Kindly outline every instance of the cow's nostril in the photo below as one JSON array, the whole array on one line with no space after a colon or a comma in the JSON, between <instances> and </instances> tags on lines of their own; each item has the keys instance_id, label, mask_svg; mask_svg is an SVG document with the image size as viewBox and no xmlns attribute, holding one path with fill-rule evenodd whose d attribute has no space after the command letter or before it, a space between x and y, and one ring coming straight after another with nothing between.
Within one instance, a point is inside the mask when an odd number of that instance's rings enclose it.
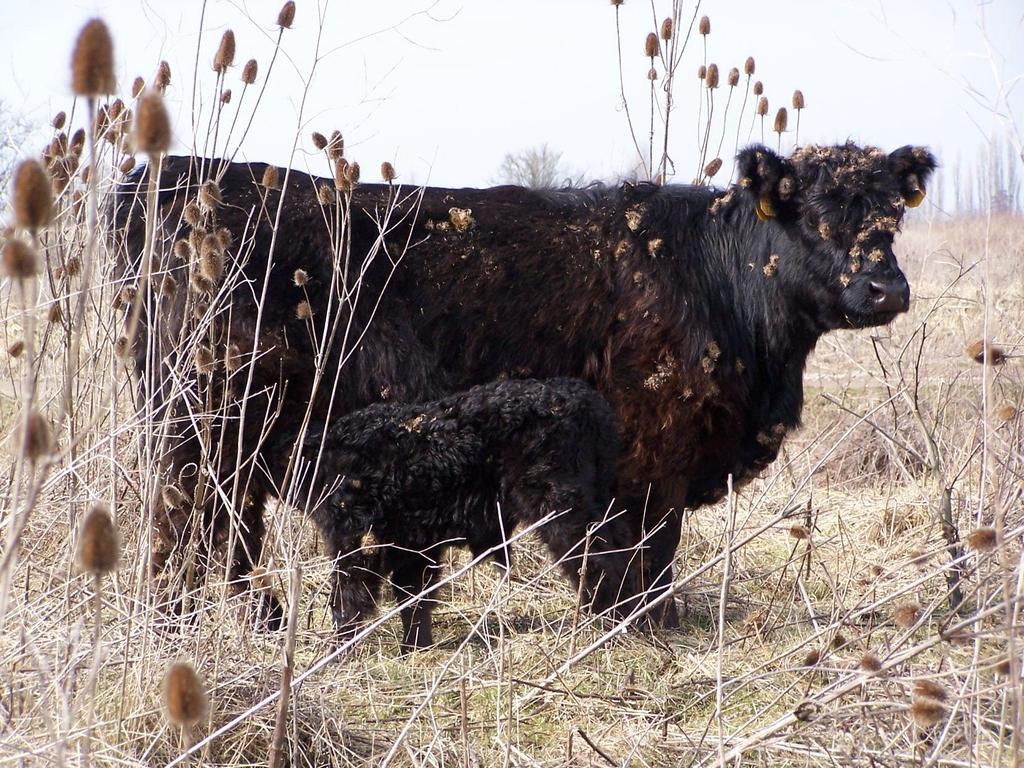
<instances>
[{"instance_id":1,"label":"cow's nostril","mask_svg":"<svg viewBox=\"0 0 1024 768\"><path fill-rule=\"evenodd\" d=\"M873 304L879 312L903 312L907 310L909 303L909 291L906 282L902 280L887 282L871 280L868 285Z\"/></svg>"}]
</instances>

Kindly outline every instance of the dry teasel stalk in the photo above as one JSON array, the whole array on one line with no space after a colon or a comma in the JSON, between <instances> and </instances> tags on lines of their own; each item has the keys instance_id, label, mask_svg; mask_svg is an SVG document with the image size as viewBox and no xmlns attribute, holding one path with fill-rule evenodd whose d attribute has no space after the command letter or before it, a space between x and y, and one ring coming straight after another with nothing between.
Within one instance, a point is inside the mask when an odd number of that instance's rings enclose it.
<instances>
[{"instance_id":1,"label":"dry teasel stalk","mask_svg":"<svg viewBox=\"0 0 1024 768\"><path fill-rule=\"evenodd\" d=\"M998 543L998 537L995 528L990 526L983 526L972 531L966 536L968 547L975 552L987 553L995 550Z\"/></svg>"},{"instance_id":2,"label":"dry teasel stalk","mask_svg":"<svg viewBox=\"0 0 1024 768\"><path fill-rule=\"evenodd\" d=\"M280 189L280 181L278 168L275 166L267 166L264 171L262 179L263 186L267 189Z\"/></svg>"},{"instance_id":3,"label":"dry teasel stalk","mask_svg":"<svg viewBox=\"0 0 1024 768\"><path fill-rule=\"evenodd\" d=\"M283 29L291 29L294 20L296 9L296 5L293 0L289 0L280 9L277 20L277 25Z\"/></svg>"},{"instance_id":4,"label":"dry teasel stalk","mask_svg":"<svg viewBox=\"0 0 1024 768\"><path fill-rule=\"evenodd\" d=\"M53 212L51 179L44 168L38 161L30 159L20 163L15 172L13 184L13 205L16 224L35 233L51 221Z\"/></svg>"},{"instance_id":5,"label":"dry teasel stalk","mask_svg":"<svg viewBox=\"0 0 1024 768\"><path fill-rule=\"evenodd\" d=\"M133 139L135 149L153 156L164 153L169 149L171 141L170 120L161 95L155 89L143 93L139 99Z\"/></svg>"},{"instance_id":6,"label":"dry teasel stalk","mask_svg":"<svg viewBox=\"0 0 1024 768\"><path fill-rule=\"evenodd\" d=\"M699 22L698 30L700 35L705 36L709 35L711 31L711 27L709 17L705 15L706 16L702 16Z\"/></svg>"},{"instance_id":7,"label":"dry teasel stalk","mask_svg":"<svg viewBox=\"0 0 1024 768\"><path fill-rule=\"evenodd\" d=\"M164 700L167 717L172 724L185 727L195 726L205 715L208 708L208 698L204 685L192 666L186 662L176 662L168 671L164 685Z\"/></svg>"},{"instance_id":8,"label":"dry teasel stalk","mask_svg":"<svg viewBox=\"0 0 1024 768\"><path fill-rule=\"evenodd\" d=\"M113 93L116 89L113 62L113 47L108 28L102 20L95 18L86 23L78 34L72 56L72 90L75 95L93 97L102 94Z\"/></svg>"},{"instance_id":9,"label":"dry teasel stalk","mask_svg":"<svg viewBox=\"0 0 1024 768\"><path fill-rule=\"evenodd\" d=\"M244 84L251 85L255 82L257 76L258 68L257 61L253 59L248 60L243 69L241 78Z\"/></svg>"},{"instance_id":10,"label":"dry teasel stalk","mask_svg":"<svg viewBox=\"0 0 1024 768\"><path fill-rule=\"evenodd\" d=\"M752 56L748 56L744 63L744 73L749 76L752 76L755 72L755 60Z\"/></svg>"},{"instance_id":11,"label":"dry teasel stalk","mask_svg":"<svg viewBox=\"0 0 1024 768\"><path fill-rule=\"evenodd\" d=\"M92 505L82 522L79 530L76 563L80 571L97 576L105 575L116 570L120 559L120 542L117 528L106 505L99 503Z\"/></svg>"},{"instance_id":12,"label":"dry teasel stalk","mask_svg":"<svg viewBox=\"0 0 1024 768\"><path fill-rule=\"evenodd\" d=\"M328 142L326 137L321 133L314 131L311 136L314 146L319 150L324 150L327 146Z\"/></svg>"},{"instance_id":13,"label":"dry teasel stalk","mask_svg":"<svg viewBox=\"0 0 1024 768\"><path fill-rule=\"evenodd\" d=\"M166 60L162 60L158 66L154 81L154 86L157 91L164 92L171 82L171 69L169 64Z\"/></svg>"},{"instance_id":14,"label":"dry teasel stalk","mask_svg":"<svg viewBox=\"0 0 1024 768\"><path fill-rule=\"evenodd\" d=\"M394 166L388 161L384 161L381 165L381 176L383 180L389 184L393 182L396 177Z\"/></svg>"},{"instance_id":15,"label":"dry teasel stalk","mask_svg":"<svg viewBox=\"0 0 1024 768\"><path fill-rule=\"evenodd\" d=\"M34 248L20 238L11 238L4 244L2 260L3 273L12 278L19 279L27 279L35 277L39 270L39 260Z\"/></svg>"},{"instance_id":16,"label":"dry teasel stalk","mask_svg":"<svg viewBox=\"0 0 1024 768\"><path fill-rule=\"evenodd\" d=\"M652 59L660 55L660 45L658 35L652 32L647 34L644 48L645 56Z\"/></svg>"},{"instance_id":17,"label":"dry teasel stalk","mask_svg":"<svg viewBox=\"0 0 1024 768\"><path fill-rule=\"evenodd\" d=\"M660 32L662 40L667 41L671 40L673 32L673 21L670 17L664 19L661 25Z\"/></svg>"},{"instance_id":18,"label":"dry teasel stalk","mask_svg":"<svg viewBox=\"0 0 1024 768\"><path fill-rule=\"evenodd\" d=\"M225 74L227 68L233 64L236 50L236 45L235 36L233 30L227 29L223 34L213 61L213 70L221 75Z\"/></svg>"}]
</instances>

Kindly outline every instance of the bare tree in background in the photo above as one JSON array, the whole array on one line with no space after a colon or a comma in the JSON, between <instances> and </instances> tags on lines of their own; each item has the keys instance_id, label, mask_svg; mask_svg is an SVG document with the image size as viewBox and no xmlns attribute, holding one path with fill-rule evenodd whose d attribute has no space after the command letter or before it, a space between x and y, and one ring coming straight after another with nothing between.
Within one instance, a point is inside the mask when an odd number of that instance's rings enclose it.
<instances>
[{"instance_id":1,"label":"bare tree in background","mask_svg":"<svg viewBox=\"0 0 1024 768\"><path fill-rule=\"evenodd\" d=\"M561 162L562 152L553 150L545 143L516 153L506 153L495 179L500 183L514 184L535 189L580 185L583 175L572 174Z\"/></svg>"},{"instance_id":2,"label":"bare tree in background","mask_svg":"<svg viewBox=\"0 0 1024 768\"><path fill-rule=\"evenodd\" d=\"M0 99L0 207L6 207L11 179L15 166L26 154L25 144L33 132L34 126L6 102Z\"/></svg>"}]
</instances>

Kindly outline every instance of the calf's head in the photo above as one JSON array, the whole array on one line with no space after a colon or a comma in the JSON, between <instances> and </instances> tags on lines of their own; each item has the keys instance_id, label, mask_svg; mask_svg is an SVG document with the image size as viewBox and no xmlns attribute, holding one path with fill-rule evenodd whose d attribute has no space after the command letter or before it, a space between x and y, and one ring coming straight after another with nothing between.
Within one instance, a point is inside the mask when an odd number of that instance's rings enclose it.
<instances>
[{"instance_id":1,"label":"calf's head","mask_svg":"<svg viewBox=\"0 0 1024 768\"><path fill-rule=\"evenodd\" d=\"M821 331L884 325L909 308L910 288L893 251L894 238L901 226L906 207L917 207L924 198L926 184L937 162L925 148L905 146L890 153L849 143L835 146L804 146L785 159L764 146L752 146L739 153L739 184L760 220L777 224L785 233L783 252L772 266L801 311L808 314Z\"/></svg>"}]
</instances>

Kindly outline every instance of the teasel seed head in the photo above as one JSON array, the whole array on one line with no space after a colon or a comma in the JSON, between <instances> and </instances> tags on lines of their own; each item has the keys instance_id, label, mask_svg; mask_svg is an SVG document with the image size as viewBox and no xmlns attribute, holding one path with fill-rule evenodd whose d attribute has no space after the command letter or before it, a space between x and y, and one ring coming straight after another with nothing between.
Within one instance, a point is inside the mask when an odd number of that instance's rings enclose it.
<instances>
[{"instance_id":1,"label":"teasel seed head","mask_svg":"<svg viewBox=\"0 0 1024 768\"><path fill-rule=\"evenodd\" d=\"M706 78L707 72L707 67L703 64L698 67L697 72L698 79L703 80Z\"/></svg>"},{"instance_id":2,"label":"teasel seed head","mask_svg":"<svg viewBox=\"0 0 1024 768\"><path fill-rule=\"evenodd\" d=\"M334 185L336 190L343 191L347 190L349 186L347 175L348 161L343 157L339 157L334 162Z\"/></svg>"},{"instance_id":3,"label":"teasel seed head","mask_svg":"<svg viewBox=\"0 0 1024 768\"><path fill-rule=\"evenodd\" d=\"M204 685L192 666L186 662L178 662L172 665L166 676L164 686L164 700L167 717L173 725L191 727L197 723L206 715L208 708L208 698Z\"/></svg>"},{"instance_id":4,"label":"teasel seed head","mask_svg":"<svg viewBox=\"0 0 1024 768\"><path fill-rule=\"evenodd\" d=\"M92 505L82 521L79 530L76 559L79 571L100 576L116 571L120 558L120 539L117 527L112 518L108 507L100 502Z\"/></svg>"},{"instance_id":5,"label":"teasel seed head","mask_svg":"<svg viewBox=\"0 0 1024 768\"><path fill-rule=\"evenodd\" d=\"M1005 422L1013 421L1017 416L1018 412L1017 408L1011 404L1004 404L996 410L996 415L999 420Z\"/></svg>"},{"instance_id":6,"label":"teasel seed head","mask_svg":"<svg viewBox=\"0 0 1024 768\"><path fill-rule=\"evenodd\" d=\"M326 146L326 148L330 159L337 160L344 156L344 139L342 133L338 130L333 130Z\"/></svg>"},{"instance_id":7,"label":"teasel seed head","mask_svg":"<svg viewBox=\"0 0 1024 768\"><path fill-rule=\"evenodd\" d=\"M713 63L708 65L705 80L706 87L710 89L716 89L719 85L719 72L717 64Z\"/></svg>"},{"instance_id":8,"label":"teasel seed head","mask_svg":"<svg viewBox=\"0 0 1024 768\"><path fill-rule=\"evenodd\" d=\"M785 107L780 107L775 116L773 131L779 134L786 132L788 120L788 114Z\"/></svg>"},{"instance_id":9,"label":"teasel seed head","mask_svg":"<svg viewBox=\"0 0 1024 768\"><path fill-rule=\"evenodd\" d=\"M921 730L927 730L941 723L946 717L946 706L943 701L929 697L913 697L911 705L911 713L915 723Z\"/></svg>"},{"instance_id":10,"label":"teasel seed head","mask_svg":"<svg viewBox=\"0 0 1024 768\"><path fill-rule=\"evenodd\" d=\"M302 269L296 269L293 275L293 282L296 287L304 287L308 282L308 273Z\"/></svg>"},{"instance_id":11,"label":"teasel seed head","mask_svg":"<svg viewBox=\"0 0 1024 768\"><path fill-rule=\"evenodd\" d=\"M102 20L95 18L86 23L80 31L76 40L72 56L72 90L75 95L91 97L115 92L116 84L114 73L113 47L108 28Z\"/></svg>"},{"instance_id":12,"label":"teasel seed head","mask_svg":"<svg viewBox=\"0 0 1024 768\"><path fill-rule=\"evenodd\" d=\"M178 282L170 273L163 275L160 285L160 292L163 297L169 299L173 298L177 292Z\"/></svg>"},{"instance_id":13,"label":"teasel seed head","mask_svg":"<svg viewBox=\"0 0 1024 768\"><path fill-rule=\"evenodd\" d=\"M647 79L652 82L657 80L659 76L656 67L650 67L647 74Z\"/></svg>"},{"instance_id":14,"label":"teasel seed head","mask_svg":"<svg viewBox=\"0 0 1024 768\"><path fill-rule=\"evenodd\" d=\"M721 158L713 158L705 167L704 170L705 175L709 178L713 178L720 170L723 164Z\"/></svg>"},{"instance_id":15,"label":"teasel seed head","mask_svg":"<svg viewBox=\"0 0 1024 768\"><path fill-rule=\"evenodd\" d=\"M915 682L913 688L914 695L918 697L925 697L934 699L943 702L947 700L948 696L946 689L940 684L930 679L920 679Z\"/></svg>"},{"instance_id":16,"label":"teasel seed head","mask_svg":"<svg viewBox=\"0 0 1024 768\"><path fill-rule=\"evenodd\" d=\"M211 179L203 183L200 187L198 194L198 201L201 208L209 212L213 212L221 203L221 192L219 187L215 181Z\"/></svg>"},{"instance_id":17,"label":"teasel seed head","mask_svg":"<svg viewBox=\"0 0 1024 768\"><path fill-rule=\"evenodd\" d=\"M669 17L663 20L660 30L661 39L665 41L671 40L673 32L673 19Z\"/></svg>"},{"instance_id":18,"label":"teasel seed head","mask_svg":"<svg viewBox=\"0 0 1024 768\"><path fill-rule=\"evenodd\" d=\"M739 79L739 71L735 66L729 70L728 77L728 84L730 87L734 87L738 85Z\"/></svg>"},{"instance_id":19,"label":"teasel seed head","mask_svg":"<svg viewBox=\"0 0 1024 768\"><path fill-rule=\"evenodd\" d=\"M197 370L201 375L208 376L214 371L215 363L215 358L210 348L205 345L199 345L196 350L195 362Z\"/></svg>"},{"instance_id":20,"label":"teasel seed head","mask_svg":"<svg viewBox=\"0 0 1024 768\"><path fill-rule=\"evenodd\" d=\"M277 167L268 165L264 171L262 181L263 186L267 189L280 189L280 184L279 171Z\"/></svg>"},{"instance_id":21,"label":"teasel seed head","mask_svg":"<svg viewBox=\"0 0 1024 768\"><path fill-rule=\"evenodd\" d=\"M75 277L80 274L81 268L81 259L76 255L70 255L67 259L63 267L63 271L66 276L70 278Z\"/></svg>"},{"instance_id":22,"label":"teasel seed head","mask_svg":"<svg viewBox=\"0 0 1024 768\"><path fill-rule=\"evenodd\" d=\"M744 74L751 76L755 73L755 60L752 56L748 56L744 63Z\"/></svg>"},{"instance_id":23,"label":"teasel seed head","mask_svg":"<svg viewBox=\"0 0 1024 768\"><path fill-rule=\"evenodd\" d=\"M354 161L348 164L345 172L347 180L350 186L354 186L360 181L360 167L359 163Z\"/></svg>"},{"instance_id":24,"label":"teasel seed head","mask_svg":"<svg viewBox=\"0 0 1024 768\"><path fill-rule=\"evenodd\" d=\"M135 149L153 156L167 152L171 143L171 134L170 119L165 106L163 97L156 90L146 90L139 98L133 141Z\"/></svg>"},{"instance_id":25,"label":"teasel seed head","mask_svg":"<svg viewBox=\"0 0 1024 768\"><path fill-rule=\"evenodd\" d=\"M968 346L965 351L969 357L979 364L998 365L1005 363L1006 359L1005 353L1000 347L986 343L981 339L977 339Z\"/></svg>"},{"instance_id":26,"label":"teasel seed head","mask_svg":"<svg viewBox=\"0 0 1024 768\"><path fill-rule=\"evenodd\" d=\"M113 347L114 355L119 359L126 360L131 356L133 351L126 336L120 336L115 341Z\"/></svg>"},{"instance_id":27,"label":"teasel seed head","mask_svg":"<svg viewBox=\"0 0 1024 768\"><path fill-rule=\"evenodd\" d=\"M324 150L328 144L327 139L321 132L313 131L311 135L312 141L317 150Z\"/></svg>"},{"instance_id":28,"label":"teasel seed head","mask_svg":"<svg viewBox=\"0 0 1024 768\"><path fill-rule=\"evenodd\" d=\"M29 416L27 424L27 433L25 441L26 456L30 461L35 462L42 458L49 456L53 451L54 446L50 424L46 417L37 411L32 411Z\"/></svg>"},{"instance_id":29,"label":"teasel seed head","mask_svg":"<svg viewBox=\"0 0 1024 768\"><path fill-rule=\"evenodd\" d=\"M212 281L199 271L195 271L191 274L190 281L191 288L198 294L211 295L216 292L216 285Z\"/></svg>"},{"instance_id":30,"label":"teasel seed head","mask_svg":"<svg viewBox=\"0 0 1024 768\"><path fill-rule=\"evenodd\" d=\"M896 624L904 629L908 629L916 625L919 619L921 610L921 606L915 602L912 601L901 605L895 610L893 618Z\"/></svg>"},{"instance_id":31,"label":"teasel seed head","mask_svg":"<svg viewBox=\"0 0 1024 768\"><path fill-rule=\"evenodd\" d=\"M16 225L35 232L44 227L51 221L53 213L53 204L51 179L42 164L35 160L30 159L20 162L15 172L13 186L13 205Z\"/></svg>"},{"instance_id":32,"label":"teasel seed head","mask_svg":"<svg viewBox=\"0 0 1024 768\"><path fill-rule=\"evenodd\" d=\"M705 36L709 35L711 31L710 18L706 15L701 17L699 24L698 30L700 35Z\"/></svg>"},{"instance_id":33,"label":"teasel seed head","mask_svg":"<svg viewBox=\"0 0 1024 768\"><path fill-rule=\"evenodd\" d=\"M165 509L174 510L184 509L188 503L188 498L175 484L167 484L162 487L161 492L161 500Z\"/></svg>"},{"instance_id":34,"label":"teasel seed head","mask_svg":"<svg viewBox=\"0 0 1024 768\"><path fill-rule=\"evenodd\" d=\"M24 341L20 339L10 344L7 349L8 355L13 358L18 358L23 354L25 347Z\"/></svg>"},{"instance_id":35,"label":"teasel seed head","mask_svg":"<svg viewBox=\"0 0 1024 768\"><path fill-rule=\"evenodd\" d=\"M35 249L23 240L19 238L10 238L4 244L2 261L4 274L15 279L27 279L35 277L39 271L39 260Z\"/></svg>"},{"instance_id":36,"label":"teasel seed head","mask_svg":"<svg viewBox=\"0 0 1024 768\"><path fill-rule=\"evenodd\" d=\"M794 524L789 529L789 536L798 540L807 540L810 536L810 532L806 526L799 524Z\"/></svg>"},{"instance_id":37,"label":"teasel seed head","mask_svg":"<svg viewBox=\"0 0 1024 768\"><path fill-rule=\"evenodd\" d=\"M200 251L199 269L203 276L214 283L218 283L223 275L225 262L224 251L219 237L215 234L208 234L203 239Z\"/></svg>"},{"instance_id":38,"label":"teasel seed head","mask_svg":"<svg viewBox=\"0 0 1024 768\"><path fill-rule=\"evenodd\" d=\"M162 94L171 83L171 69L169 64L166 60L162 60L158 66L157 72L154 79L154 88Z\"/></svg>"},{"instance_id":39,"label":"teasel seed head","mask_svg":"<svg viewBox=\"0 0 1024 768\"><path fill-rule=\"evenodd\" d=\"M188 225L193 228L201 226L203 222L203 214L199 206L196 202L190 202L185 207L183 211L183 218Z\"/></svg>"},{"instance_id":40,"label":"teasel seed head","mask_svg":"<svg viewBox=\"0 0 1024 768\"><path fill-rule=\"evenodd\" d=\"M610 0L610 4L617 7L622 5L624 1L625 0Z\"/></svg>"},{"instance_id":41,"label":"teasel seed head","mask_svg":"<svg viewBox=\"0 0 1024 768\"><path fill-rule=\"evenodd\" d=\"M236 50L236 45L235 36L233 30L227 29L223 34L213 61L213 70L222 76L233 63Z\"/></svg>"},{"instance_id":42,"label":"teasel seed head","mask_svg":"<svg viewBox=\"0 0 1024 768\"><path fill-rule=\"evenodd\" d=\"M763 93L763 83L760 81L755 81L752 91L755 96L761 96Z\"/></svg>"},{"instance_id":43,"label":"teasel seed head","mask_svg":"<svg viewBox=\"0 0 1024 768\"><path fill-rule=\"evenodd\" d=\"M878 656L872 652L868 651L863 654L859 663L859 667L862 671L873 674L877 673L882 670L883 665Z\"/></svg>"},{"instance_id":44,"label":"teasel seed head","mask_svg":"<svg viewBox=\"0 0 1024 768\"><path fill-rule=\"evenodd\" d=\"M69 149L72 154L79 155L82 153L86 138L86 133L83 128L79 128L71 136Z\"/></svg>"},{"instance_id":45,"label":"teasel seed head","mask_svg":"<svg viewBox=\"0 0 1024 768\"><path fill-rule=\"evenodd\" d=\"M995 666L994 671L997 676L1008 678L1011 672L1011 664L1009 658L1002 658Z\"/></svg>"},{"instance_id":46,"label":"teasel seed head","mask_svg":"<svg viewBox=\"0 0 1024 768\"><path fill-rule=\"evenodd\" d=\"M323 206L328 206L334 203L336 200L334 191L330 185L326 183L322 183L317 187L318 201Z\"/></svg>"},{"instance_id":47,"label":"teasel seed head","mask_svg":"<svg viewBox=\"0 0 1024 768\"><path fill-rule=\"evenodd\" d=\"M248 60L244 66L241 79L245 85L251 85L256 81L258 70L258 65L256 59L253 58Z\"/></svg>"},{"instance_id":48,"label":"teasel seed head","mask_svg":"<svg viewBox=\"0 0 1024 768\"><path fill-rule=\"evenodd\" d=\"M393 182L396 177L395 169L391 162L385 160L381 165L381 176L383 180L389 184Z\"/></svg>"},{"instance_id":49,"label":"teasel seed head","mask_svg":"<svg viewBox=\"0 0 1024 768\"><path fill-rule=\"evenodd\" d=\"M821 654L820 650L816 648L811 648L805 655L803 661L803 667L811 667L817 665L821 659Z\"/></svg>"},{"instance_id":50,"label":"teasel seed head","mask_svg":"<svg viewBox=\"0 0 1024 768\"><path fill-rule=\"evenodd\" d=\"M757 108L757 115L762 116L767 115L769 109L769 105L767 97L761 96L758 101Z\"/></svg>"},{"instance_id":51,"label":"teasel seed head","mask_svg":"<svg viewBox=\"0 0 1024 768\"><path fill-rule=\"evenodd\" d=\"M312 311L310 303L307 301L301 301L296 305L295 314L296 319L304 321L309 320L312 316Z\"/></svg>"},{"instance_id":52,"label":"teasel seed head","mask_svg":"<svg viewBox=\"0 0 1024 768\"><path fill-rule=\"evenodd\" d=\"M652 32L646 35L644 51L646 56L652 59L660 55L660 45L658 35Z\"/></svg>"},{"instance_id":53,"label":"teasel seed head","mask_svg":"<svg viewBox=\"0 0 1024 768\"><path fill-rule=\"evenodd\" d=\"M982 553L986 553L994 551L998 544L998 536L995 528L990 526L984 526L975 529L968 534L967 539L967 543L969 548L976 552Z\"/></svg>"},{"instance_id":54,"label":"teasel seed head","mask_svg":"<svg viewBox=\"0 0 1024 768\"><path fill-rule=\"evenodd\" d=\"M225 105L229 104L232 97L232 93L231 89L226 89L222 91L220 98L220 102Z\"/></svg>"},{"instance_id":55,"label":"teasel seed head","mask_svg":"<svg viewBox=\"0 0 1024 768\"><path fill-rule=\"evenodd\" d=\"M290 29L294 21L296 6L294 0L289 0L280 9L277 20L277 25L283 29Z\"/></svg>"},{"instance_id":56,"label":"teasel seed head","mask_svg":"<svg viewBox=\"0 0 1024 768\"><path fill-rule=\"evenodd\" d=\"M63 129L66 122L67 116L65 111L59 111L53 118L51 121L51 125L54 129L59 131Z\"/></svg>"},{"instance_id":57,"label":"teasel seed head","mask_svg":"<svg viewBox=\"0 0 1024 768\"><path fill-rule=\"evenodd\" d=\"M133 81L131 92L132 98L137 98L145 88L145 80L140 76L136 76Z\"/></svg>"},{"instance_id":58,"label":"teasel seed head","mask_svg":"<svg viewBox=\"0 0 1024 768\"><path fill-rule=\"evenodd\" d=\"M801 110L805 108L805 103L804 96L801 90L798 89L794 91L792 98L792 107L796 110Z\"/></svg>"}]
</instances>

